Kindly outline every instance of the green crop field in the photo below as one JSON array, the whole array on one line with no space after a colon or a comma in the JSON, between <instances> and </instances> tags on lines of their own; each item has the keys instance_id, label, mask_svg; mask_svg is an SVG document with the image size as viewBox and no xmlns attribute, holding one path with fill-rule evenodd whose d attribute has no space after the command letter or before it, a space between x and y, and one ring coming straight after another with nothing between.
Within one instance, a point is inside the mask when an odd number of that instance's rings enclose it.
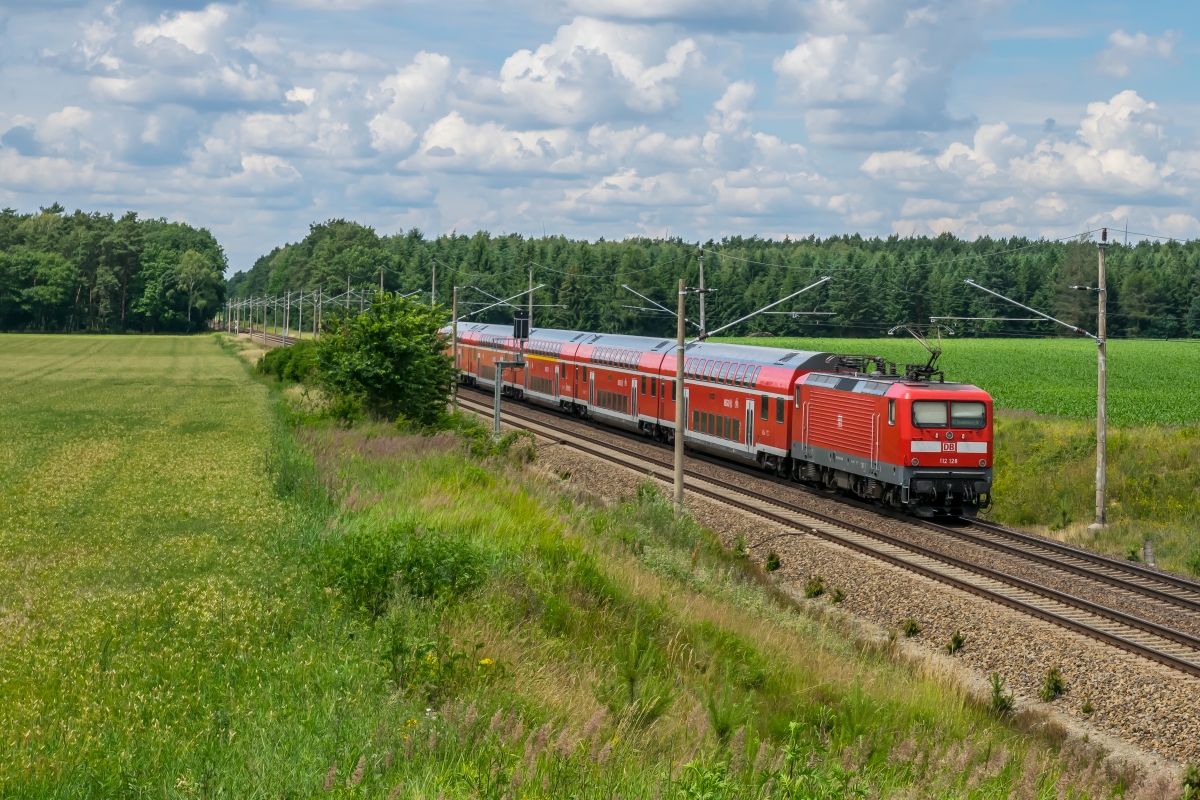
<instances>
[{"instance_id":1,"label":"green crop field","mask_svg":"<svg viewBox=\"0 0 1200 800\"><path fill-rule=\"evenodd\" d=\"M959 339L945 337L940 363L948 379L972 383L991 393L998 407L1066 417L1089 418L1096 414L1097 347L1090 339ZM1108 407L1110 423L1119 426L1151 424L1191 424L1200 419L1200 373L1192 364L1200 355L1200 343L1141 340L1116 340L1108 343ZM879 355L900 363L925 362L928 354L905 332L894 337L875 339L803 338L741 338L722 341L795 349Z\"/></svg>"}]
</instances>

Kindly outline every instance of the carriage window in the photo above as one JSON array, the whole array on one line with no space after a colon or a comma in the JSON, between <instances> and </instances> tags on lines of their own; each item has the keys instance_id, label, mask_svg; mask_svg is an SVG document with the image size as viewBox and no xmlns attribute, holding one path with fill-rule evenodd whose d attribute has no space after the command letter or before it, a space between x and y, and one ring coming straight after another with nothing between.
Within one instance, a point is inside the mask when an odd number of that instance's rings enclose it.
<instances>
[{"instance_id":1,"label":"carriage window","mask_svg":"<svg viewBox=\"0 0 1200 800\"><path fill-rule=\"evenodd\" d=\"M670 381L671 389L671 401L675 403L676 397L676 381Z\"/></svg>"},{"instance_id":2,"label":"carriage window","mask_svg":"<svg viewBox=\"0 0 1200 800\"><path fill-rule=\"evenodd\" d=\"M785 414L785 400L780 397L776 397L776 423L783 423Z\"/></svg>"},{"instance_id":3,"label":"carriage window","mask_svg":"<svg viewBox=\"0 0 1200 800\"><path fill-rule=\"evenodd\" d=\"M728 439L732 438L732 418L727 415L724 419L724 438Z\"/></svg>"},{"instance_id":4,"label":"carriage window","mask_svg":"<svg viewBox=\"0 0 1200 800\"><path fill-rule=\"evenodd\" d=\"M650 393L651 397L656 397L657 381L657 377L651 377L650 382Z\"/></svg>"},{"instance_id":5,"label":"carriage window","mask_svg":"<svg viewBox=\"0 0 1200 800\"><path fill-rule=\"evenodd\" d=\"M709 361L705 371L705 380L710 381L715 380L715 374L714 374L719 366L719 362L713 361Z\"/></svg>"},{"instance_id":6,"label":"carriage window","mask_svg":"<svg viewBox=\"0 0 1200 800\"><path fill-rule=\"evenodd\" d=\"M726 361L722 366L718 378L718 383L726 383L726 376L729 370L730 364Z\"/></svg>"},{"instance_id":7,"label":"carriage window","mask_svg":"<svg viewBox=\"0 0 1200 800\"><path fill-rule=\"evenodd\" d=\"M755 367L754 370L753 376L750 380L750 384L751 388L756 387L761 369L761 367Z\"/></svg>"},{"instance_id":8,"label":"carriage window","mask_svg":"<svg viewBox=\"0 0 1200 800\"><path fill-rule=\"evenodd\" d=\"M800 384L795 385L795 405L798 409L801 404L801 393Z\"/></svg>"},{"instance_id":9,"label":"carriage window","mask_svg":"<svg viewBox=\"0 0 1200 800\"><path fill-rule=\"evenodd\" d=\"M742 379L747 369L746 365L743 364L739 366L734 379L734 386L742 386Z\"/></svg>"},{"instance_id":10,"label":"carriage window","mask_svg":"<svg viewBox=\"0 0 1200 800\"><path fill-rule=\"evenodd\" d=\"M768 419L769 413L769 397L763 394L760 398L761 401L760 406L760 419L764 421Z\"/></svg>"},{"instance_id":11,"label":"carriage window","mask_svg":"<svg viewBox=\"0 0 1200 800\"><path fill-rule=\"evenodd\" d=\"M733 422L733 437L732 437L735 442L740 442L740 419L734 417Z\"/></svg>"},{"instance_id":12,"label":"carriage window","mask_svg":"<svg viewBox=\"0 0 1200 800\"><path fill-rule=\"evenodd\" d=\"M986 423L986 405L981 402L956 402L950 404L951 411L950 416L952 427L982 429Z\"/></svg>"},{"instance_id":13,"label":"carriage window","mask_svg":"<svg viewBox=\"0 0 1200 800\"><path fill-rule=\"evenodd\" d=\"M692 426L692 430L697 430L699 426L699 416L700 412L697 410L693 410Z\"/></svg>"},{"instance_id":14,"label":"carriage window","mask_svg":"<svg viewBox=\"0 0 1200 800\"><path fill-rule=\"evenodd\" d=\"M947 427L947 403L943 401L914 401L912 405L912 421L914 426L923 428L928 427Z\"/></svg>"},{"instance_id":15,"label":"carriage window","mask_svg":"<svg viewBox=\"0 0 1200 800\"><path fill-rule=\"evenodd\" d=\"M642 395L646 395L647 391L647 377L642 375L641 380L641 386L640 390Z\"/></svg>"}]
</instances>

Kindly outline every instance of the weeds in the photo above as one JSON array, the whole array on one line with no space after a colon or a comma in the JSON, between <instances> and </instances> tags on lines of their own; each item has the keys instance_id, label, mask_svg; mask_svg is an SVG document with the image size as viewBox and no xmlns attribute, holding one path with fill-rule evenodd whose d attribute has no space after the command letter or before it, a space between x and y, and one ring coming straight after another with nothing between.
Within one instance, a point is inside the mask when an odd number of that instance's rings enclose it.
<instances>
[{"instance_id":1,"label":"weeds","mask_svg":"<svg viewBox=\"0 0 1200 800\"><path fill-rule=\"evenodd\" d=\"M994 671L989 678L991 688L990 707L993 712L1003 715L1012 712L1015 706L1015 699L1011 691L1006 693L1006 680Z\"/></svg>"},{"instance_id":2,"label":"weeds","mask_svg":"<svg viewBox=\"0 0 1200 800\"><path fill-rule=\"evenodd\" d=\"M1046 670L1043 682L1039 690L1039 698L1044 702L1051 702L1064 694L1066 688L1065 681L1058 667L1052 666Z\"/></svg>"},{"instance_id":3,"label":"weeds","mask_svg":"<svg viewBox=\"0 0 1200 800\"><path fill-rule=\"evenodd\" d=\"M1093 702L1090 698L1085 698L1081 706L1081 712L1085 715L1089 715L1093 713L1095 709Z\"/></svg>"},{"instance_id":4,"label":"weeds","mask_svg":"<svg viewBox=\"0 0 1200 800\"><path fill-rule=\"evenodd\" d=\"M768 553L765 562L765 568L767 572L774 572L781 568L781 560L777 553L773 551Z\"/></svg>"},{"instance_id":5,"label":"weeds","mask_svg":"<svg viewBox=\"0 0 1200 800\"><path fill-rule=\"evenodd\" d=\"M809 578L806 583L804 589L804 597L810 599L814 599L824 594L826 590L823 577L819 575L814 575Z\"/></svg>"},{"instance_id":6,"label":"weeds","mask_svg":"<svg viewBox=\"0 0 1200 800\"><path fill-rule=\"evenodd\" d=\"M846 596L844 590L840 587L835 587L832 591L830 599L832 604L839 604L844 601Z\"/></svg>"},{"instance_id":7,"label":"weeds","mask_svg":"<svg viewBox=\"0 0 1200 800\"><path fill-rule=\"evenodd\" d=\"M962 649L965 643L965 638L960 631L955 631L951 636L948 642L944 647L949 655L954 655Z\"/></svg>"},{"instance_id":8,"label":"weeds","mask_svg":"<svg viewBox=\"0 0 1200 800\"><path fill-rule=\"evenodd\" d=\"M902 622L901 631L905 636L910 638L921 633L922 629L920 625L915 618L909 617Z\"/></svg>"}]
</instances>

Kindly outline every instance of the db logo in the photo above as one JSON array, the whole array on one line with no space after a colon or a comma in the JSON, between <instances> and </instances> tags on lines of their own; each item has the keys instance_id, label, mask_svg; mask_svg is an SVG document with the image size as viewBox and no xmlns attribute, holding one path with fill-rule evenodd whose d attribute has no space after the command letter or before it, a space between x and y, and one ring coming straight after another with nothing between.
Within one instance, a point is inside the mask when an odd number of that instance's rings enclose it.
<instances>
[{"instance_id":1,"label":"db logo","mask_svg":"<svg viewBox=\"0 0 1200 800\"><path fill-rule=\"evenodd\" d=\"M951 442L942 442L942 452L955 452L955 443Z\"/></svg>"},{"instance_id":2,"label":"db logo","mask_svg":"<svg viewBox=\"0 0 1200 800\"><path fill-rule=\"evenodd\" d=\"M838 415L837 420L837 426L840 430L843 426L843 417L842 415Z\"/></svg>"}]
</instances>

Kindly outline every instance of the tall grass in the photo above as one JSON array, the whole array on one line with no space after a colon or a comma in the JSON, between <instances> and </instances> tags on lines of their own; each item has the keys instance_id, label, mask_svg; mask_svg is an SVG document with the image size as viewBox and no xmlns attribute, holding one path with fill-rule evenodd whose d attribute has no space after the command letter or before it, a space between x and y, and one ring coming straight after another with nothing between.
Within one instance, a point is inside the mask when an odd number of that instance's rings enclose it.
<instances>
[{"instance_id":1,"label":"tall grass","mask_svg":"<svg viewBox=\"0 0 1200 800\"><path fill-rule=\"evenodd\" d=\"M1095 515L1095 426L1090 422L1001 413L996 419L995 505L988 515L992 520L1024 527L1073 543L1082 544L1124 559L1131 551L1140 555L1144 539L1152 540L1158 566L1200 578L1200 427L1152 426L1110 429L1108 443L1108 516L1111 528L1093 536L1086 529Z\"/></svg>"},{"instance_id":2,"label":"tall grass","mask_svg":"<svg viewBox=\"0 0 1200 800\"><path fill-rule=\"evenodd\" d=\"M450 437L397 436L392 429L371 426L350 431L314 430L304 435L321 473L330 476L341 511L322 544L325 581L350 612L370 621L397 690L395 701L413 721L408 729L382 731L378 739L329 753L330 764L349 765L368 753L363 786L400 787L398 796L515 796L842 797L864 793L996 797L1075 787L1078 796L1108 796L1122 777L1099 766L1096 750L1060 753L1044 740L1026 738L963 693L954 679L895 661L888 648L855 641L779 601L766 581L688 519L675 521L670 504L648 483L622 503L580 505L559 495L555 479L499 462L478 462ZM385 591L379 575L395 576Z\"/></svg>"}]
</instances>

